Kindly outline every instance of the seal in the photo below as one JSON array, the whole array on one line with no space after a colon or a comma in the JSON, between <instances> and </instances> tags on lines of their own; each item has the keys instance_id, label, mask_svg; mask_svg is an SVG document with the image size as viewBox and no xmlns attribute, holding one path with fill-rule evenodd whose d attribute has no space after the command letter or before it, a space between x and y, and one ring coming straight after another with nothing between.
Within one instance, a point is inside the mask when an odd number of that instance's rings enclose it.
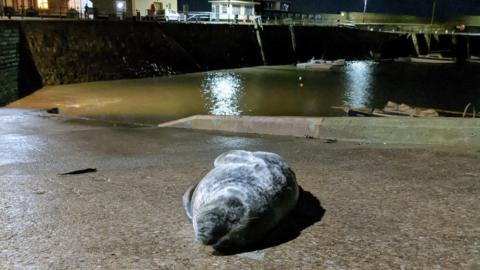
<instances>
[{"instance_id":1,"label":"seal","mask_svg":"<svg viewBox=\"0 0 480 270\"><path fill-rule=\"evenodd\" d=\"M240 150L235 150L221 154L214 160L214 167L198 184L191 187L186 191L183 197L183 203L186 215L192 223L196 239L205 245L209 245L218 250L246 247L259 241L293 210L296 205L299 194L299 190L294 173L283 158L277 154L265 152L251 152Z\"/></svg>"}]
</instances>

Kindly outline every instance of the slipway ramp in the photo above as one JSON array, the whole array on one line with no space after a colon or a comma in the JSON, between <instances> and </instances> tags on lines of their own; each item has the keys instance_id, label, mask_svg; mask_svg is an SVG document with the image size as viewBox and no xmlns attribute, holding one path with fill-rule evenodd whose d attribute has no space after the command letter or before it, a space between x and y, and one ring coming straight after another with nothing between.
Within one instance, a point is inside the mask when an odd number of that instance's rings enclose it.
<instances>
[{"instance_id":1,"label":"slipway ramp","mask_svg":"<svg viewBox=\"0 0 480 270\"><path fill-rule=\"evenodd\" d=\"M327 117L280 117L258 116L228 116L196 115L178 120L160 124L159 127L181 128L239 133L245 133L301 137L323 139L334 139L344 141L350 141L370 143L447 145L480 146L480 119L448 118L415 118L405 117L383 118Z\"/></svg>"}]
</instances>

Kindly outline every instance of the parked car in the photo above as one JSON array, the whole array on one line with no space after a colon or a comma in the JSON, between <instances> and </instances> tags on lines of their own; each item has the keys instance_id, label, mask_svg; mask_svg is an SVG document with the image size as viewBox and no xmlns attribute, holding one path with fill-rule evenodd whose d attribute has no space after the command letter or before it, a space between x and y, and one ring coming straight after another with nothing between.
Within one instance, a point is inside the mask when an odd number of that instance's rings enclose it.
<instances>
[{"instance_id":1,"label":"parked car","mask_svg":"<svg viewBox=\"0 0 480 270\"><path fill-rule=\"evenodd\" d=\"M180 16L175 10L169 9L163 9L157 11L157 16L155 17L159 20L164 21L180 21Z\"/></svg>"}]
</instances>

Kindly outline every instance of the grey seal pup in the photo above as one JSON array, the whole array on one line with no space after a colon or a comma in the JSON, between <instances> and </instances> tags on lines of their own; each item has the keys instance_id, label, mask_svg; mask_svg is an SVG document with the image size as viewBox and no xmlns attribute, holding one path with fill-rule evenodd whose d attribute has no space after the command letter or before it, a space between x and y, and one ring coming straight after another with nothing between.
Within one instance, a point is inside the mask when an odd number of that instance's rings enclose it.
<instances>
[{"instance_id":1,"label":"grey seal pup","mask_svg":"<svg viewBox=\"0 0 480 270\"><path fill-rule=\"evenodd\" d=\"M183 203L186 215L193 225L195 236L197 240L216 249L226 249L246 247L259 241L295 208L299 194L299 190L294 173L283 158L277 154L265 152L251 152L239 150L234 150L223 154L217 157L214 162L214 168L196 185L189 188L183 196Z\"/></svg>"}]
</instances>

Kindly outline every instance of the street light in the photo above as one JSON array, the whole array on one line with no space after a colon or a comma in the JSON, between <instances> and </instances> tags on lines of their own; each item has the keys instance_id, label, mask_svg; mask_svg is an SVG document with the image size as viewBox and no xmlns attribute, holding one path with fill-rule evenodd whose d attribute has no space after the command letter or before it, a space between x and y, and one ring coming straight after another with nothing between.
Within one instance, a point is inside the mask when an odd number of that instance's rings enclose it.
<instances>
[{"instance_id":1,"label":"street light","mask_svg":"<svg viewBox=\"0 0 480 270\"><path fill-rule=\"evenodd\" d=\"M363 23L365 23L365 12L366 14L367 4L368 0L364 0L364 4L363 15Z\"/></svg>"}]
</instances>

